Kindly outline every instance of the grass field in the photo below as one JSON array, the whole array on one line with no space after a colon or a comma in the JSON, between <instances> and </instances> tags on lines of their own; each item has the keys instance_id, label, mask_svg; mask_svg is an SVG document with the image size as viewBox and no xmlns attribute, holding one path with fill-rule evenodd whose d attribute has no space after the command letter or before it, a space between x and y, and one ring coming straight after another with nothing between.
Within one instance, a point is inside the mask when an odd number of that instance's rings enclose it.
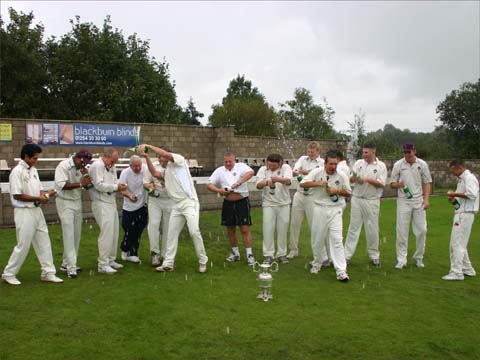
<instances>
[{"instance_id":1,"label":"grass field","mask_svg":"<svg viewBox=\"0 0 480 360\"><path fill-rule=\"evenodd\" d=\"M409 266L402 270L395 270L395 200L382 201L381 218L381 268L369 266L363 232L357 251L349 268L350 282L342 283L336 280L333 269L324 269L317 275L311 275L307 268L311 253L307 228L302 233L300 257L285 265L274 275L273 300L267 304L255 298L258 292L256 276L245 263L223 264L229 249L224 230L219 224L219 212L201 213L201 226L209 260L208 274L197 274L197 262L192 243L183 232L174 273L157 274L148 262L148 240L145 233L142 240L140 257L146 262L139 265L129 263L115 276L97 275L96 266L98 227L85 224L78 263L84 270L77 279L66 279L64 284L40 283L40 269L32 249L19 275L22 285L15 287L0 283L0 359L237 359L480 359L480 278L467 278L462 282L449 282L439 279L449 271L449 240L453 210L444 198L433 197L428 215L428 235L424 269L418 269L410 263L415 241L410 236ZM2 229L0 233L0 268L4 268L15 243L15 229ZM473 264L480 270L480 222L477 217L471 236L469 250ZM253 209L254 251L261 258L261 209ZM55 225L50 228L56 266L60 265L62 249L60 226ZM344 224L348 228L349 211L347 207Z\"/></svg>"}]
</instances>

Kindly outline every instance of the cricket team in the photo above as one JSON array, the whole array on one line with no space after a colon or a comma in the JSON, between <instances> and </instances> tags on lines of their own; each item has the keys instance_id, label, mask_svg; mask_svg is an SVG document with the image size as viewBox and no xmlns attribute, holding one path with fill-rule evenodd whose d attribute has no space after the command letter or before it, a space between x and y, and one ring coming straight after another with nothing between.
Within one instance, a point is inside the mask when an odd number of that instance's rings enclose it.
<instances>
[{"instance_id":1,"label":"cricket team","mask_svg":"<svg viewBox=\"0 0 480 360\"><path fill-rule=\"evenodd\" d=\"M92 211L100 230L98 241L98 274L116 274L124 265L116 261L120 225L116 202L117 191L123 196L121 258L124 262L141 263L138 253L142 231L147 228L151 256L149 260L158 272L174 271L180 233L186 224L198 258L198 272L206 273L208 259L199 225L200 204L186 159L168 148L144 144L138 146L127 168L117 177L118 150L109 147L97 161L92 161L92 153L82 149L69 158L60 162L55 171L54 189L43 190L36 167L42 149L33 143L22 146L20 163L9 173L10 196L14 211L17 243L0 278L10 285L21 285L17 276L32 244L41 266L41 281L57 283L64 281L56 275L48 229L41 207L54 197L61 225L64 248L60 270L66 272L68 278L75 278L82 269L77 264L82 228L82 191L88 192L92 201ZM346 269L355 253L363 224L365 228L367 253L373 266L380 266L379 237L380 198L386 185L397 191L396 242L397 270L406 267L410 226L416 239L416 248L412 258L414 265L423 269L427 231L426 210L430 207L431 177L428 164L416 156L415 144L403 144L404 157L395 163L389 179L386 164L377 158L375 144L363 144L362 159L356 161L350 169L339 150L330 150L321 158L319 143L312 142L307 145L307 155L300 157L293 167L285 163L281 154L270 153L256 175L256 188L262 192L263 236L263 262L285 264L299 256L299 239L304 215L310 230L312 254L310 274L318 274L323 267L334 267L337 279L343 282L350 280ZM247 182L254 176L254 171L246 164L237 161L234 152L225 152L223 165L211 174L207 188L223 198L221 224L226 227L231 249L226 262L241 261L237 235L238 226L244 243L246 264L255 265L251 229L252 221ZM450 172L459 179L456 189L447 191L448 201L453 205L454 215L450 241L450 271L442 280L461 280L476 273L470 261L467 249L474 218L479 209L479 183L476 176L469 171L461 158L449 163ZM348 197L351 204L349 228L343 243L343 212ZM292 201L289 190L295 177L298 185ZM152 153L157 157L154 161L149 157ZM287 242L288 228L291 236Z\"/></svg>"}]
</instances>

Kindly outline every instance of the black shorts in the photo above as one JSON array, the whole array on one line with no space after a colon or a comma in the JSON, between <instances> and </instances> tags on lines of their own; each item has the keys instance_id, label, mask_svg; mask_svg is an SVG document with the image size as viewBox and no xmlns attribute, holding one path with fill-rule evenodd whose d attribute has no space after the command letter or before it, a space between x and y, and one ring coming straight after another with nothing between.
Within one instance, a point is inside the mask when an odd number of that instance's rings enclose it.
<instances>
[{"instance_id":1,"label":"black shorts","mask_svg":"<svg viewBox=\"0 0 480 360\"><path fill-rule=\"evenodd\" d=\"M247 197L237 201L230 201L224 200L222 210L221 224L225 226L235 226L252 225L249 200Z\"/></svg>"}]
</instances>

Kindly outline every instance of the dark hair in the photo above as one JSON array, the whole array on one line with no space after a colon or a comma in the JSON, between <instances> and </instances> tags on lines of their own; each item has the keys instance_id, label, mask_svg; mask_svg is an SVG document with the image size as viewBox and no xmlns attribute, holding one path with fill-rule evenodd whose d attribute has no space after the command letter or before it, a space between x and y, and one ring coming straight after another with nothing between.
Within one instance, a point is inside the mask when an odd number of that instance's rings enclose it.
<instances>
[{"instance_id":1,"label":"dark hair","mask_svg":"<svg viewBox=\"0 0 480 360\"><path fill-rule=\"evenodd\" d=\"M283 161L283 157L280 154L274 153L267 155L267 162L281 163Z\"/></svg>"},{"instance_id":2,"label":"dark hair","mask_svg":"<svg viewBox=\"0 0 480 360\"><path fill-rule=\"evenodd\" d=\"M337 150L328 150L326 154L324 159L325 161L325 163L327 163L329 158L337 158L338 160Z\"/></svg>"},{"instance_id":3,"label":"dark hair","mask_svg":"<svg viewBox=\"0 0 480 360\"><path fill-rule=\"evenodd\" d=\"M376 144L372 143L367 143L363 145L363 149L364 148L375 150L376 148Z\"/></svg>"},{"instance_id":4,"label":"dark hair","mask_svg":"<svg viewBox=\"0 0 480 360\"><path fill-rule=\"evenodd\" d=\"M343 155L342 151L338 150L334 151L336 152L337 157L339 160L343 160L344 159L344 155Z\"/></svg>"},{"instance_id":5,"label":"dark hair","mask_svg":"<svg viewBox=\"0 0 480 360\"><path fill-rule=\"evenodd\" d=\"M457 159L452 160L449 165L449 167L464 167L464 161L461 159L457 158Z\"/></svg>"},{"instance_id":6,"label":"dark hair","mask_svg":"<svg viewBox=\"0 0 480 360\"><path fill-rule=\"evenodd\" d=\"M26 144L22 147L21 152L21 156L20 154L21 159L25 159L25 156L32 157L36 154L38 154L42 153L42 151L41 147L35 144Z\"/></svg>"}]
</instances>

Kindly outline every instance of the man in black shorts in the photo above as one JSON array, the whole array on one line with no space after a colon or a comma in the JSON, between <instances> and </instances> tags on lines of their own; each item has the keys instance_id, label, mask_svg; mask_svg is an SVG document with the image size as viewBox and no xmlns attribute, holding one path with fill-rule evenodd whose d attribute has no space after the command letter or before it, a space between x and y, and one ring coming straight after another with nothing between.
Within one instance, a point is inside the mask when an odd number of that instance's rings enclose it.
<instances>
[{"instance_id":1,"label":"man in black shorts","mask_svg":"<svg viewBox=\"0 0 480 360\"><path fill-rule=\"evenodd\" d=\"M236 233L236 226L239 226L242 234L246 251L247 261L248 265L253 265L255 261L252 250L252 238L250 228L252 224L251 219L247 182L254 174L254 171L247 165L243 163L237 163L234 153L229 152L224 153L224 166L218 168L214 171L209 180L208 189L224 197L224 202L222 208L222 225L226 226L228 235L232 248L231 254L227 257L226 261L233 262L240 260L240 255Z\"/></svg>"}]
</instances>

